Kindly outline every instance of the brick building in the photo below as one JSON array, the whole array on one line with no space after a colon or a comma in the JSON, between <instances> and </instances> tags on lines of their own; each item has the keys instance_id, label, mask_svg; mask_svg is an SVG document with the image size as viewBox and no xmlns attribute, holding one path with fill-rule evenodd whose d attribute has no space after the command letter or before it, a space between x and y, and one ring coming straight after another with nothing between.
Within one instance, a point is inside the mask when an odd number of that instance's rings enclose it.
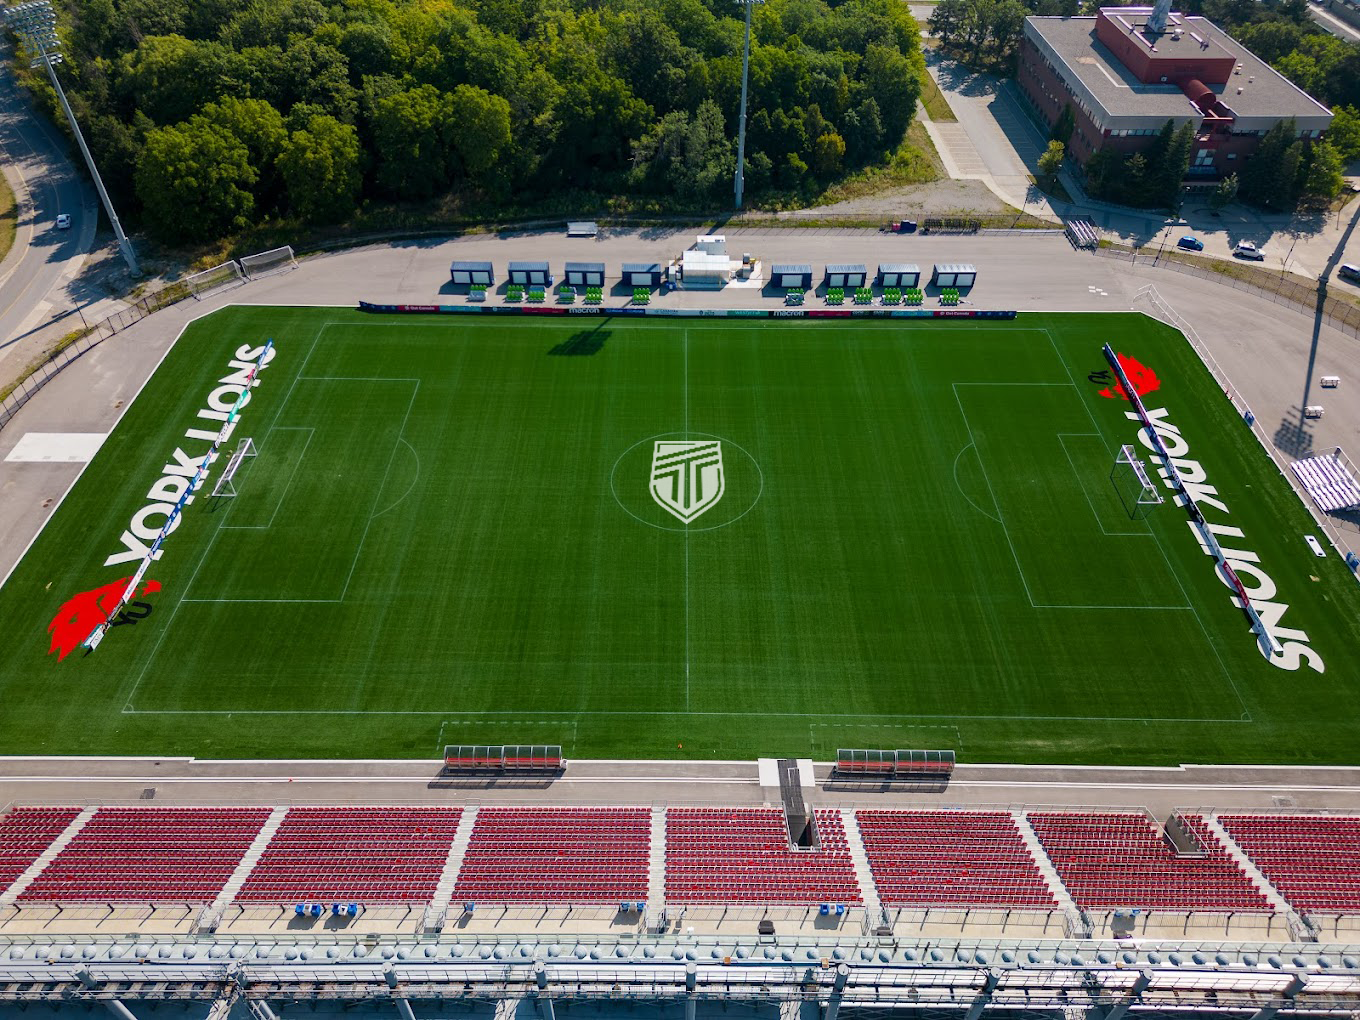
<instances>
[{"instance_id":1,"label":"brick building","mask_svg":"<svg viewBox=\"0 0 1360 1020\"><path fill-rule=\"evenodd\" d=\"M1027 17L1019 55L1019 83L1026 96L1051 125L1070 104L1077 124L1067 149L1081 164L1102 148L1131 154L1147 147L1169 119L1177 127L1189 121L1197 130L1187 181L1211 181L1235 172L1273 125L1292 118L1301 138L1318 138L1331 125L1332 113L1205 18L1172 14L1167 1L1157 7L1104 7L1093 17Z\"/></svg>"}]
</instances>

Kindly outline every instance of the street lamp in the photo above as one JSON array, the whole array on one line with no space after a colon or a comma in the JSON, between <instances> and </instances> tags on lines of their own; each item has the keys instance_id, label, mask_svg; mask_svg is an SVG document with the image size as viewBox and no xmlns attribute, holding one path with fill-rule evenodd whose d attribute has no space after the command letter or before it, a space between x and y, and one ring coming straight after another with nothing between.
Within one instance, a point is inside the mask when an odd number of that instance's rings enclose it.
<instances>
[{"instance_id":1,"label":"street lamp","mask_svg":"<svg viewBox=\"0 0 1360 1020\"><path fill-rule=\"evenodd\" d=\"M4 8L4 14L10 26L22 39L30 52L35 51L39 55L30 62L32 67L45 66L54 89L60 101L115 233L120 250L132 274L138 276L142 275L131 244L125 235L94 161L55 72L55 65L62 62L61 45L56 33L56 15L50 0L32 0Z\"/></svg>"},{"instance_id":2,"label":"street lamp","mask_svg":"<svg viewBox=\"0 0 1360 1020\"><path fill-rule=\"evenodd\" d=\"M739 121L739 133L737 163L735 179L735 208L741 210L743 199L744 177L744 160L750 45L751 25L751 8L764 0L737 0L745 8L745 31L743 57L741 98Z\"/></svg>"}]
</instances>

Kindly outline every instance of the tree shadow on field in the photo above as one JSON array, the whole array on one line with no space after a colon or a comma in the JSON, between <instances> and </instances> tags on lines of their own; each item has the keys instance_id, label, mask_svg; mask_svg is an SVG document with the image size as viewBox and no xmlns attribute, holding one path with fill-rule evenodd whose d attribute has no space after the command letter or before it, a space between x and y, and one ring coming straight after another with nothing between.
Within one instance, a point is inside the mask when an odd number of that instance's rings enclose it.
<instances>
[{"instance_id":1,"label":"tree shadow on field","mask_svg":"<svg viewBox=\"0 0 1360 1020\"><path fill-rule=\"evenodd\" d=\"M547 352L551 356L590 356L599 352L611 335L611 330L604 328L603 324L592 329L578 331L552 348Z\"/></svg>"}]
</instances>

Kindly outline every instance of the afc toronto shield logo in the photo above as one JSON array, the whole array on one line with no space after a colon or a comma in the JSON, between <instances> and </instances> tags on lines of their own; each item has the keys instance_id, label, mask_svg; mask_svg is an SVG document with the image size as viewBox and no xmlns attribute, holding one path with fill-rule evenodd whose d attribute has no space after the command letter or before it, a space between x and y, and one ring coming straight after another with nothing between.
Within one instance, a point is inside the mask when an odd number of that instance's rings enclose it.
<instances>
[{"instance_id":1,"label":"afc toronto shield logo","mask_svg":"<svg viewBox=\"0 0 1360 1020\"><path fill-rule=\"evenodd\" d=\"M651 472L650 491L655 501L679 520L687 524L718 503L723 494L725 483L720 441L666 441L655 441Z\"/></svg>"}]
</instances>

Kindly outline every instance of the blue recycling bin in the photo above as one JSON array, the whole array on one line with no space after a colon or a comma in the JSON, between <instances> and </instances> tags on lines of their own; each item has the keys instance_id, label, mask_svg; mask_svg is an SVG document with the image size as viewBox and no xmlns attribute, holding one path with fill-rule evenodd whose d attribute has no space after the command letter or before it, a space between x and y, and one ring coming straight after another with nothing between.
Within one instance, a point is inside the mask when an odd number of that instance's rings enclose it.
<instances>
[{"instance_id":1,"label":"blue recycling bin","mask_svg":"<svg viewBox=\"0 0 1360 1020\"><path fill-rule=\"evenodd\" d=\"M357 917L359 913L359 905L356 903L349 903L346 912L349 917Z\"/></svg>"},{"instance_id":2,"label":"blue recycling bin","mask_svg":"<svg viewBox=\"0 0 1360 1020\"><path fill-rule=\"evenodd\" d=\"M828 916L830 913L830 905L826 903L821 903L819 909L819 914L822 916Z\"/></svg>"},{"instance_id":3,"label":"blue recycling bin","mask_svg":"<svg viewBox=\"0 0 1360 1020\"><path fill-rule=\"evenodd\" d=\"M302 916L306 914L307 910L306 904L301 903L297 903L294 908L296 915Z\"/></svg>"},{"instance_id":4,"label":"blue recycling bin","mask_svg":"<svg viewBox=\"0 0 1360 1020\"><path fill-rule=\"evenodd\" d=\"M835 913L838 917L842 916L845 912L846 908L844 904L836 904L835 909Z\"/></svg>"},{"instance_id":5,"label":"blue recycling bin","mask_svg":"<svg viewBox=\"0 0 1360 1020\"><path fill-rule=\"evenodd\" d=\"M311 906L310 912L313 917L321 917L324 909L322 904L318 903Z\"/></svg>"}]
</instances>

